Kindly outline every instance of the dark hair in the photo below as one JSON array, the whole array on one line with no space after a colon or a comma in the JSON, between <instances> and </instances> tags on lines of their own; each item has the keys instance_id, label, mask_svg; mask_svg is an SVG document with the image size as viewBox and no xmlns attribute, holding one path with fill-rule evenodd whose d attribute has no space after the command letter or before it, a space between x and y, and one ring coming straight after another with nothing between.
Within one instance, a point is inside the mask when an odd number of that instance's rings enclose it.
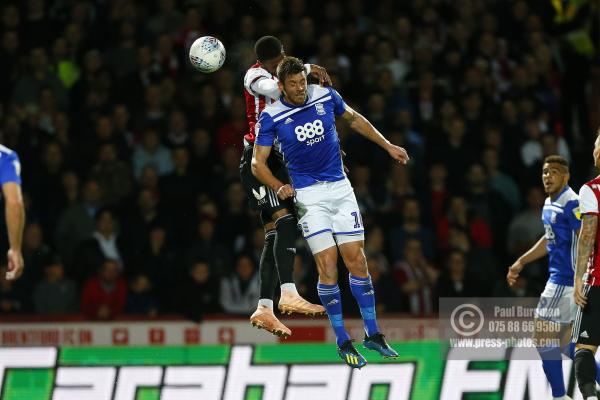
<instances>
[{"instance_id":1,"label":"dark hair","mask_svg":"<svg viewBox=\"0 0 600 400\"><path fill-rule=\"evenodd\" d=\"M569 170L569 164L566 158L563 157L558 155L549 155L551 156L547 156L544 160L544 164L548 163L549 164L557 164L561 165L568 170Z\"/></svg>"},{"instance_id":2,"label":"dark hair","mask_svg":"<svg viewBox=\"0 0 600 400\"><path fill-rule=\"evenodd\" d=\"M111 218L114 220L116 220L116 215L114 211L114 210L109 207L100 207L96 212L94 216L95 221L98 222L103 214L107 213L110 214Z\"/></svg>"},{"instance_id":3,"label":"dark hair","mask_svg":"<svg viewBox=\"0 0 600 400\"><path fill-rule=\"evenodd\" d=\"M304 63L300 59L293 57L285 57L280 63L277 68L277 77L279 81L283 84L288 76L295 75L305 71Z\"/></svg>"},{"instance_id":4,"label":"dark hair","mask_svg":"<svg viewBox=\"0 0 600 400\"><path fill-rule=\"evenodd\" d=\"M257 40L254 47L255 53L259 61L263 62L271 60L279 56L283 51L283 47L279 39L273 36L264 36Z\"/></svg>"}]
</instances>

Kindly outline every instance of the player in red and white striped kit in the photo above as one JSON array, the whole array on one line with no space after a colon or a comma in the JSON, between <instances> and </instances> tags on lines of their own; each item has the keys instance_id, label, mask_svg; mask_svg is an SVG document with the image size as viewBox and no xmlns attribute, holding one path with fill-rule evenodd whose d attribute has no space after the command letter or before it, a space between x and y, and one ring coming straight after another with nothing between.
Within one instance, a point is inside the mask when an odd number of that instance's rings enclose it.
<instances>
[{"instance_id":1,"label":"player in red and white striped kit","mask_svg":"<svg viewBox=\"0 0 600 400\"><path fill-rule=\"evenodd\" d=\"M246 113L249 129L244 138L244 149L240 167L241 178L252 208L260 211L261 222L265 230L265 243L261 257L259 269L260 273L260 297L257 308L250 318L252 325L266 330L278 336L285 337L291 336L291 331L276 318L273 312L273 304L274 290L278 280L281 284L281 295L278 307L281 312L288 313L296 312L308 315L323 315L325 311L322 306L310 303L301 297L298 293L292 276L294 260L296 252L295 244L297 236L297 221L291 212L294 206L292 200L280 200L277 192L258 181L251 172L251 163L259 113L269 104L278 100L281 94L276 76L276 68L285 55L281 42L273 36L264 36L255 43L255 52L258 60L246 73L244 79L244 94L246 102ZM274 151L268 162L274 174L283 182L288 183L289 179L285 165L280 154ZM329 77L322 67L306 64L307 72L319 79L321 84L331 84Z\"/></svg>"},{"instance_id":2,"label":"player in red and white striped kit","mask_svg":"<svg viewBox=\"0 0 600 400\"><path fill-rule=\"evenodd\" d=\"M600 175L581 187L579 194L579 202L582 221L577 248L576 268L574 282L574 290L575 302L579 306L575 319L573 329L573 340L576 344L575 361L575 372L579 387L584 399L598 400L595 384L597 377L597 369L594 356L600 342L600 230L598 230L598 220L600 213ZM599 128L593 151L594 164L596 168L600 168L600 130Z\"/></svg>"}]
</instances>

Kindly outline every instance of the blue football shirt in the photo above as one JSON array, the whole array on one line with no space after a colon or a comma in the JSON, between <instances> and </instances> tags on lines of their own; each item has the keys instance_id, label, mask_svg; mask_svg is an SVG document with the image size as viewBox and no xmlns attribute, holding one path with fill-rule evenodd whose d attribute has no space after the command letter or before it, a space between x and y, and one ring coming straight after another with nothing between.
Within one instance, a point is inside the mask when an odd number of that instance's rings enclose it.
<instances>
[{"instance_id":1,"label":"blue football shirt","mask_svg":"<svg viewBox=\"0 0 600 400\"><path fill-rule=\"evenodd\" d=\"M293 186L297 189L303 188L322 181L333 182L345 179L340 152L340 146L334 118L343 114L346 110L346 105L339 93L332 88L315 85L308 85L307 90L307 99L304 104L298 106L287 103L282 97L276 102L267 106L262 112L255 130L257 135L255 143L264 146L270 146L277 145L286 163Z\"/></svg>"},{"instance_id":2,"label":"blue football shirt","mask_svg":"<svg viewBox=\"0 0 600 400\"><path fill-rule=\"evenodd\" d=\"M577 232L581 227L578 196L568 185L562 192L558 194L554 200L548 197L545 202L542 213L542 219L544 226L549 262L549 281L561 285L573 286L573 282L576 258Z\"/></svg>"},{"instance_id":3,"label":"blue football shirt","mask_svg":"<svg viewBox=\"0 0 600 400\"><path fill-rule=\"evenodd\" d=\"M20 185L21 183L21 179L20 175L21 169L19 158L16 152L0 144L0 186L8 182L14 182Z\"/></svg>"}]
</instances>

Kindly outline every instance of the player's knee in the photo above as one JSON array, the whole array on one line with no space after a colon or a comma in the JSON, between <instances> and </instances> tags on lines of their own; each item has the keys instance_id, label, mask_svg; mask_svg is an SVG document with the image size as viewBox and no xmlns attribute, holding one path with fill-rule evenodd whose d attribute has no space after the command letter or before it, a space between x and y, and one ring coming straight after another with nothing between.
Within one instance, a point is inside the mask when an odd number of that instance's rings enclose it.
<instances>
[{"instance_id":1,"label":"player's knee","mask_svg":"<svg viewBox=\"0 0 600 400\"><path fill-rule=\"evenodd\" d=\"M362 276L366 277L368 274L368 269L365 255L361 248L356 251L354 251L346 255L345 260L347 267L354 275L358 276Z\"/></svg>"}]
</instances>

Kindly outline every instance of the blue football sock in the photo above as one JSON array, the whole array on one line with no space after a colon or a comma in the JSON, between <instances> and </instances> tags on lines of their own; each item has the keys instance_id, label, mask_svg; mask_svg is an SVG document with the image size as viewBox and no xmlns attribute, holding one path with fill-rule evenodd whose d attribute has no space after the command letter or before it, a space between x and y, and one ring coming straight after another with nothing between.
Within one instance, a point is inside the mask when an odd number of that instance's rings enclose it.
<instances>
[{"instance_id":1,"label":"blue football sock","mask_svg":"<svg viewBox=\"0 0 600 400\"><path fill-rule=\"evenodd\" d=\"M322 304L325 308L331 324L336 336L336 342L338 346L342 345L344 341L345 341L351 338L345 329L343 320L340 290L337 284L331 285L319 283L317 287L318 293Z\"/></svg>"},{"instance_id":2,"label":"blue football sock","mask_svg":"<svg viewBox=\"0 0 600 400\"><path fill-rule=\"evenodd\" d=\"M561 349L557 347L544 347L537 349L542 359L542 364L544 372L551 387L553 397L560 397L565 395L566 391L564 383L562 364Z\"/></svg>"},{"instance_id":3,"label":"blue football sock","mask_svg":"<svg viewBox=\"0 0 600 400\"><path fill-rule=\"evenodd\" d=\"M374 290L370 276L363 278L354 276L350 274L349 276L350 288L353 295L357 301L359 306L367 336L372 336L372 335L380 332L376 319L375 301Z\"/></svg>"}]
</instances>

